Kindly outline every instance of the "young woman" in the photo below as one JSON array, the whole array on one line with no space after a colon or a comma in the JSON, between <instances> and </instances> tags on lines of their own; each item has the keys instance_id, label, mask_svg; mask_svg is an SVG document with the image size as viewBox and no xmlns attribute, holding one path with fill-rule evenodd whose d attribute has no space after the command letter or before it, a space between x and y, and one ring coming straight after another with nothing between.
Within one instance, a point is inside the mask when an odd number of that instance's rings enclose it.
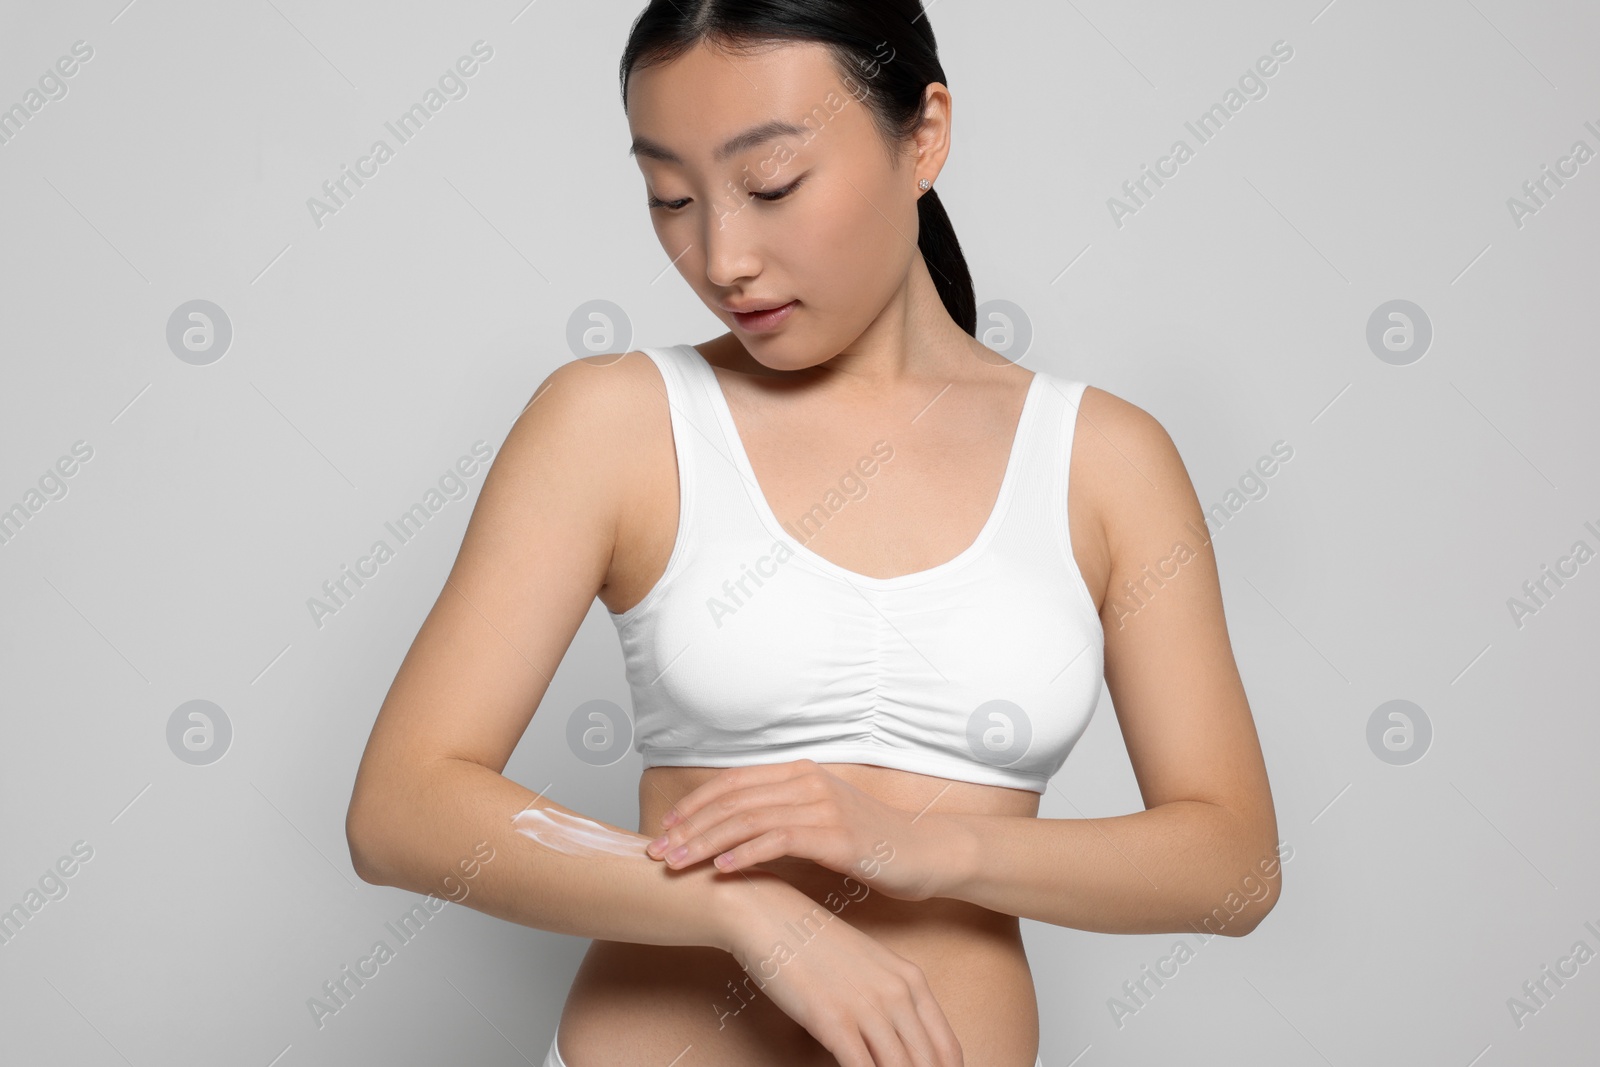
<instances>
[{"instance_id":1,"label":"young woman","mask_svg":"<svg viewBox=\"0 0 1600 1067\"><path fill-rule=\"evenodd\" d=\"M952 103L927 17L916 0L658 0L636 21L622 61L623 101L655 228L668 259L729 331L709 341L573 360L551 372L511 430L484 486L455 565L384 700L359 771L347 823L354 864L366 881L426 891L488 841L496 858L478 866L466 904L510 921L594 939L565 1004L547 1064L1013 1067L1040 1064L1038 1007L1018 917L1094 931L1248 933L1276 901L1275 820L1261 751L1226 633L1216 568L1198 501L1172 442L1151 415L1079 380L1015 365L977 341L971 277L933 186L952 148ZM501 775L566 648L597 596L619 628L643 759L638 833L594 822ZM1109 688L1147 810L1111 819L1038 819L1039 797L1085 727L1104 684Z\"/></svg>"}]
</instances>

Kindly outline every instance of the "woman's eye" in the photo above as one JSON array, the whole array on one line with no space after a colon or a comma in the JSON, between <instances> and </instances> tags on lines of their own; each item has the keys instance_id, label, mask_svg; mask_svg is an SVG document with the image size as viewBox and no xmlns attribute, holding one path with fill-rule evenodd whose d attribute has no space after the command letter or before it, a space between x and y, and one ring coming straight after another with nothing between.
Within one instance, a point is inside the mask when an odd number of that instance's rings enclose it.
<instances>
[{"instance_id":1,"label":"woman's eye","mask_svg":"<svg viewBox=\"0 0 1600 1067\"><path fill-rule=\"evenodd\" d=\"M806 180L802 178L781 189L768 193L752 192L752 197L767 202L773 202L786 198ZM684 198L672 201L663 201L653 196L648 196L647 207L652 208L664 208L670 211L677 211L690 202L689 198Z\"/></svg>"},{"instance_id":2,"label":"woman's eye","mask_svg":"<svg viewBox=\"0 0 1600 1067\"><path fill-rule=\"evenodd\" d=\"M802 184L805 179L803 178L792 183L788 186L772 193L754 193L753 196L764 201L771 202L783 199L789 195Z\"/></svg>"}]
</instances>

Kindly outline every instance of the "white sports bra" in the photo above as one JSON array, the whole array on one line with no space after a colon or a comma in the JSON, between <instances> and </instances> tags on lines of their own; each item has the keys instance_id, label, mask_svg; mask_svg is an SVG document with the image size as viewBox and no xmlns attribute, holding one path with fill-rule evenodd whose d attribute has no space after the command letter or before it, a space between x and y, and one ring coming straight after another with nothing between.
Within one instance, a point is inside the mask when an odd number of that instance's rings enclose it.
<instances>
[{"instance_id":1,"label":"white sports bra","mask_svg":"<svg viewBox=\"0 0 1600 1067\"><path fill-rule=\"evenodd\" d=\"M1103 685L1104 629L1072 553L1066 511L1068 471L1078 404L1086 383L1034 371L994 508L972 545L941 565L887 579L860 575L815 554L772 513L752 471L719 380L698 350L688 345L641 349L656 363L665 381L680 489L677 539L664 573L640 603L611 617L618 630L634 709L635 746L648 766L726 767L810 759L819 763L873 764L956 780L1043 792L1088 724ZM865 491L894 451L882 442L801 520L814 528Z\"/></svg>"}]
</instances>

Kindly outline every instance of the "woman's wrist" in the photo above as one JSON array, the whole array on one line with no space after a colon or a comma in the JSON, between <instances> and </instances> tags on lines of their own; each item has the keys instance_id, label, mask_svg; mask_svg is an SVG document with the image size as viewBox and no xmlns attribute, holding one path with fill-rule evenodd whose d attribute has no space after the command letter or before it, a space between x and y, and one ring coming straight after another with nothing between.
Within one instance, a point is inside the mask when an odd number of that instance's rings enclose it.
<instances>
[{"instance_id":1,"label":"woman's wrist","mask_svg":"<svg viewBox=\"0 0 1600 1067\"><path fill-rule=\"evenodd\" d=\"M981 835L973 821L964 813L930 814L921 817L926 824L926 840L935 850L935 856L927 862L934 873L917 899L945 898L963 900L977 872L981 847Z\"/></svg>"},{"instance_id":2,"label":"woman's wrist","mask_svg":"<svg viewBox=\"0 0 1600 1067\"><path fill-rule=\"evenodd\" d=\"M726 874L718 872L712 885L710 905L713 936L717 939L716 946L738 957L740 948L752 933L772 924L774 915L801 912L817 903L778 875L757 868Z\"/></svg>"}]
</instances>

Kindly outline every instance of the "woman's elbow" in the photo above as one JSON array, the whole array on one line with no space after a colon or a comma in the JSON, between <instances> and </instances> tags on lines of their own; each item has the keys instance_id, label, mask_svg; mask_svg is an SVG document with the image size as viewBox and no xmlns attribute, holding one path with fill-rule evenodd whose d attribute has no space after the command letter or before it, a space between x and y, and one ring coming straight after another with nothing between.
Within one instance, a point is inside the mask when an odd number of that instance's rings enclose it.
<instances>
[{"instance_id":1,"label":"woman's elbow","mask_svg":"<svg viewBox=\"0 0 1600 1067\"><path fill-rule=\"evenodd\" d=\"M1274 908L1281 894L1282 866L1293 853L1286 844L1275 841L1276 827L1269 822L1263 827L1259 821L1241 819L1234 842L1237 847L1231 850L1237 859L1230 864L1226 884L1214 890L1208 911L1200 918L1198 927L1223 936L1242 937L1254 931Z\"/></svg>"},{"instance_id":2,"label":"woman's elbow","mask_svg":"<svg viewBox=\"0 0 1600 1067\"><path fill-rule=\"evenodd\" d=\"M373 814L377 807L370 797L370 790L358 787L353 793L346 815L345 826L346 840L352 866L358 877L369 884L380 885L393 884L387 877L380 850L380 838Z\"/></svg>"},{"instance_id":3,"label":"woman's elbow","mask_svg":"<svg viewBox=\"0 0 1600 1067\"><path fill-rule=\"evenodd\" d=\"M1233 935L1242 936L1253 932L1275 907L1281 895L1283 873L1282 868L1287 857L1284 850L1287 846L1281 843L1272 843L1263 847L1259 845L1252 854L1251 865L1238 888L1246 904L1238 914Z\"/></svg>"}]
</instances>

